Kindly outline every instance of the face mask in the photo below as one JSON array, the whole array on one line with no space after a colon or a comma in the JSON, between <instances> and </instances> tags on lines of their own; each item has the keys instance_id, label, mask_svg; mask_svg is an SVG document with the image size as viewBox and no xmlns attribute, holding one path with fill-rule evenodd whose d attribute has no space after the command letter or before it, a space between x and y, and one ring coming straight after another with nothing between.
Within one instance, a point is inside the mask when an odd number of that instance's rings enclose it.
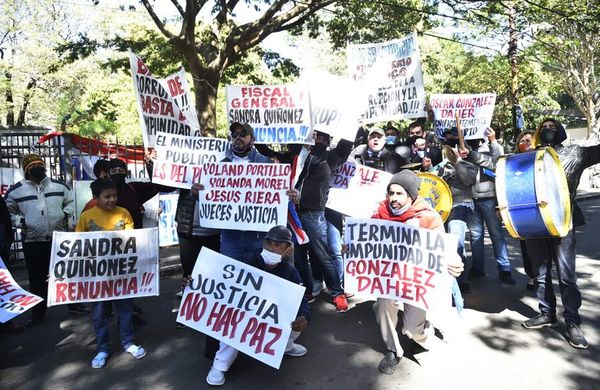
<instances>
[{"instance_id":1,"label":"face mask","mask_svg":"<svg viewBox=\"0 0 600 390\"><path fill-rule=\"evenodd\" d=\"M399 209L395 209L390 205L389 207L392 214L393 215L398 216L403 214L408 210L411 205L408 202L407 204L403 206Z\"/></svg>"},{"instance_id":2,"label":"face mask","mask_svg":"<svg viewBox=\"0 0 600 390\"><path fill-rule=\"evenodd\" d=\"M395 145L397 141L397 137L392 135L388 135L390 136L386 136L386 145Z\"/></svg>"},{"instance_id":3,"label":"face mask","mask_svg":"<svg viewBox=\"0 0 600 390\"><path fill-rule=\"evenodd\" d=\"M40 181L46 177L46 172L45 167L39 166L35 166L29 169L29 175L33 178Z\"/></svg>"},{"instance_id":4,"label":"face mask","mask_svg":"<svg viewBox=\"0 0 600 390\"><path fill-rule=\"evenodd\" d=\"M319 143L317 143L311 147L311 154L315 155L319 155L323 154L326 150L327 146L323 144Z\"/></svg>"},{"instance_id":5,"label":"face mask","mask_svg":"<svg viewBox=\"0 0 600 390\"><path fill-rule=\"evenodd\" d=\"M417 150L417 154L420 158L424 158L425 156L425 151L423 150Z\"/></svg>"},{"instance_id":6,"label":"face mask","mask_svg":"<svg viewBox=\"0 0 600 390\"><path fill-rule=\"evenodd\" d=\"M525 142L523 143L519 143L518 148L519 152L524 153L522 152L527 152L530 148L531 145L529 143L525 143Z\"/></svg>"},{"instance_id":7,"label":"face mask","mask_svg":"<svg viewBox=\"0 0 600 390\"><path fill-rule=\"evenodd\" d=\"M119 174L111 174L110 177L115 183L117 187L122 188L125 184L125 179L126 175L122 173L117 173Z\"/></svg>"},{"instance_id":8,"label":"face mask","mask_svg":"<svg viewBox=\"0 0 600 390\"><path fill-rule=\"evenodd\" d=\"M542 144L548 144L552 145L554 140L557 133L558 132L553 130L547 129L545 129L541 131L540 137Z\"/></svg>"},{"instance_id":9,"label":"face mask","mask_svg":"<svg viewBox=\"0 0 600 390\"><path fill-rule=\"evenodd\" d=\"M268 250L263 248L261 255L266 265L274 265L279 264L282 260L282 255L269 251Z\"/></svg>"}]
</instances>

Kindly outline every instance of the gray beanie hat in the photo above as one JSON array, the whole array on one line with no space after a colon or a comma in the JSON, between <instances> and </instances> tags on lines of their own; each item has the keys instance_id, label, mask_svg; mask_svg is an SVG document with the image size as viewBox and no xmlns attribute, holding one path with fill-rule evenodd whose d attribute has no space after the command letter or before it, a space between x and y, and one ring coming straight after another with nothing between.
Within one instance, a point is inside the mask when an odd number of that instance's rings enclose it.
<instances>
[{"instance_id":1,"label":"gray beanie hat","mask_svg":"<svg viewBox=\"0 0 600 390\"><path fill-rule=\"evenodd\" d=\"M387 187L388 191L392 184L397 184L404 188L404 189L413 201L417 198L420 185L420 179L412 170L406 169L397 173L391 178L389 183Z\"/></svg>"}]
</instances>

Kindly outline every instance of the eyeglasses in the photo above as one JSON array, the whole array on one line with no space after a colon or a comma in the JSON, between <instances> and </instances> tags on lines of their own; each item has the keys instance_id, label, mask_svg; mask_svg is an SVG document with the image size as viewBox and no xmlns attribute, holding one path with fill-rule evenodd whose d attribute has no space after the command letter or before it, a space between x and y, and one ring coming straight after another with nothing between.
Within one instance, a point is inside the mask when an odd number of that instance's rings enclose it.
<instances>
[{"instance_id":1,"label":"eyeglasses","mask_svg":"<svg viewBox=\"0 0 600 390\"><path fill-rule=\"evenodd\" d=\"M231 133L231 138L234 139L238 138L239 137L246 137L248 134L248 132L244 129L240 131L235 131Z\"/></svg>"}]
</instances>

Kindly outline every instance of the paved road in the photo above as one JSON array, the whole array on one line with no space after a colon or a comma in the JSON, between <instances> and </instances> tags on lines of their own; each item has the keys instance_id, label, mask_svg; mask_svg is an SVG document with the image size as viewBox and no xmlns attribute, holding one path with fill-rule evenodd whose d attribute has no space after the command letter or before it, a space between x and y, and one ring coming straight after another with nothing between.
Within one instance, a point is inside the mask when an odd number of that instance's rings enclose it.
<instances>
[{"instance_id":1,"label":"paved road","mask_svg":"<svg viewBox=\"0 0 600 390\"><path fill-rule=\"evenodd\" d=\"M378 333L370 302L354 302L350 312L338 315L323 295L313 306L313 321L308 331L298 340L310 350L304 358L285 358L279 372L242 354L229 373L224 388L263 389L369 389L425 388L454 389L600 389L600 291L597 287L600 283L600 199L592 199L582 203L589 224L578 230L578 275L583 297L583 329L590 344L589 350L575 350L564 340L565 327L535 331L522 329L520 322L536 313L536 300L524 287L526 281L516 241L511 240L510 257L516 267L518 284L509 287L499 284L489 248L487 266L488 278L472 284L473 292L466 296L466 309L461 320L454 315L445 316L444 341L436 338L430 351L413 354L410 340L402 339L406 352L395 374L391 376L380 374L376 368L384 348ZM170 389L208 388L204 380L211 363L203 355L203 335L190 329L175 329L173 309L177 304L174 295L179 283L176 277L161 279L161 297L139 300L149 323L136 333L136 340L147 348L149 356L138 362L120 351L113 354L103 370L92 370L89 365L95 352L94 335L90 318L68 315L63 307L50 309L45 324L13 336L0 336L0 389L116 389L133 388ZM113 350L118 351L118 345L113 342Z\"/></svg>"}]
</instances>

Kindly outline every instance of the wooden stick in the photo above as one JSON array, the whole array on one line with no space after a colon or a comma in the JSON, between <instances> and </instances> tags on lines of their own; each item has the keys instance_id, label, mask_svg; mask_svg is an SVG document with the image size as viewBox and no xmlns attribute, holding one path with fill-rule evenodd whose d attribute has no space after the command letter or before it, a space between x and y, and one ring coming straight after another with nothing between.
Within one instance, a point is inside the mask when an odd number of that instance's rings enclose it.
<instances>
[{"instance_id":1,"label":"wooden stick","mask_svg":"<svg viewBox=\"0 0 600 390\"><path fill-rule=\"evenodd\" d=\"M460 122L459 114L457 113L455 117L456 118L456 122L457 132L459 143L459 150L467 149L465 147L464 136Z\"/></svg>"}]
</instances>

